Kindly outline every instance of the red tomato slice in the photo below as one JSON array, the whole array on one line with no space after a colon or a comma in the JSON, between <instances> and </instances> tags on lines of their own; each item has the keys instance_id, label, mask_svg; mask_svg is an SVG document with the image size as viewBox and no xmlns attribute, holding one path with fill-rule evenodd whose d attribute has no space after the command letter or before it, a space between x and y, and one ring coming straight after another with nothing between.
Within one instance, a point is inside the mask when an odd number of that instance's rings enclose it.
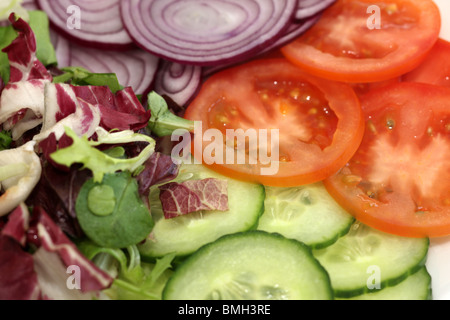
<instances>
[{"instance_id":1,"label":"red tomato slice","mask_svg":"<svg viewBox=\"0 0 450 320\"><path fill-rule=\"evenodd\" d=\"M392 79L412 70L419 65L439 37L441 23L439 9L432 0L338 0L335 4L325 11L319 22L297 39L291 43L282 48L283 54L291 61L312 74L329 79L347 82L374 82Z\"/></svg>"},{"instance_id":2,"label":"red tomato slice","mask_svg":"<svg viewBox=\"0 0 450 320\"><path fill-rule=\"evenodd\" d=\"M388 80L378 82L364 83L356 83L350 84L354 90L358 97L360 97L370 92L375 89L381 88L395 83L399 83L403 79L400 77L396 77L396 78Z\"/></svg>"},{"instance_id":3,"label":"red tomato slice","mask_svg":"<svg viewBox=\"0 0 450 320\"><path fill-rule=\"evenodd\" d=\"M415 83L399 83L379 90L375 90L364 96L361 102L366 116L366 130L361 146L349 163L335 175L325 180L325 184L331 195L358 220L382 231L409 237L436 237L450 234L450 89L431 85Z\"/></svg>"},{"instance_id":4,"label":"red tomato slice","mask_svg":"<svg viewBox=\"0 0 450 320\"><path fill-rule=\"evenodd\" d=\"M218 128L223 135L223 145L229 144L228 151L240 148L246 156L246 162L210 161L217 154L225 154L226 150L215 150L211 154L211 145L206 141L202 141L202 162L217 171L234 178L275 186L292 186L320 181L338 171L352 156L361 142L364 130L364 119L358 98L349 85L317 78L306 74L285 59L263 59L250 62L215 74L204 83L199 93L186 110L185 118L202 122L203 138L207 129ZM255 131L259 139L256 145L249 142L255 135L247 135L245 143L236 143L236 138L226 132L235 132L240 129L245 132ZM265 130L269 138L265 139L264 134L260 140L258 135ZM263 174L263 167L270 171L269 167L276 170ZM278 130L278 139L272 134L272 130ZM267 163L266 154L273 158ZM267 140L267 147L263 146Z\"/></svg>"},{"instance_id":5,"label":"red tomato slice","mask_svg":"<svg viewBox=\"0 0 450 320\"><path fill-rule=\"evenodd\" d=\"M427 56L427 58L415 69L402 77L402 81L413 82L418 82L450 87L450 63L449 59L450 55L450 43L443 39L439 39Z\"/></svg>"}]
</instances>

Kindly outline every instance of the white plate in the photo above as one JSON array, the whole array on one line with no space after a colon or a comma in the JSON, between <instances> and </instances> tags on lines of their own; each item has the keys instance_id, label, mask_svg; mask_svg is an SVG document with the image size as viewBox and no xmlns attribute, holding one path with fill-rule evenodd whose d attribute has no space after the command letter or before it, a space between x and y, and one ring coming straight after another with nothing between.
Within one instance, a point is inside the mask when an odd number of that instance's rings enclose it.
<instances>
[{"instance_id":1,"label":"white plate","mask_svg":"<svg viewBox=\"0 0 450 320\"><path fill-rule=\"evenodd\" d=\"M450 237L444 237L446 238L431 239L431 243L427 263L427 267L432 279L433 300L450 300ZM441 10L442 23L441 38L450 41L450 0L434 0Z\"/></svg>"},{"instance_id":2,"label":"white plate","mask_svg":"<svg viewBox=\"0 0 450 320\"><path fill-rule=\"evenodd\" d=\"M450 1L448 0L434 0L434 1L439 7L441 11L442 22L441 37L450 42Z\"/></svg>"}]
</instances>

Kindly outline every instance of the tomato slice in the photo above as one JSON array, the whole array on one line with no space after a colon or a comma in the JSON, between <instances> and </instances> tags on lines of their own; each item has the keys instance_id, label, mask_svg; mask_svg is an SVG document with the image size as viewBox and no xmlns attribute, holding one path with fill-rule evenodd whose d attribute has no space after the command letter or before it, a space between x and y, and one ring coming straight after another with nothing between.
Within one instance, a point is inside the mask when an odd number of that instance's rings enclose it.
<instances>
[{"instance_id":1,"label":"tomato slice","mask_svg":"<svg viewBox=\"0 0 450 320\"><path fill-rule=\"evenodd\" d=\"M354 90L358 97L360 97L374 90L375 89L381 88L392 84L401 82L403 78L399 77L383 81L367 83L352 83L350 84Z\"/></svg>"},{"instance_id":2,"label":"tomato slice","mask_svg":"<svg viewBox=\"0 0 450 320\"><path fill-rule=\"evenodd\" d=\"M335 175L325 180L325 185L332 196L360 221L385 232L412 237L436 237L450 234L450 108L450 89L431 85L416 83L400 83L371 92L363 97L361 103L366 116L366 128L364 137L360 147L348 164Z\"/></svg>"},{"instance_id":3,"label":"tomato slice","mask_svg":"<svg viewBox=\"0 0 450 320\"><path fill-rule=\"evenodd\" d=\"M358 98L349 85L322 79L308 75L285 59L261 59L219 72L206 80L197 96L186 110L185 118L202 122L201 146L197 143L194 148L203 150L196 158L213 169L234 178L275 186L292 186L320 181L338 171L352 156L361 142L364 131L364 118ZM246 161L221 161L219 154L223 156L234 148L245 154ZM208 130L213 133L219 130L223 137L223 149L210 146L215 138L208 142L205 136ZM239 144L233 135L240 130L247 134ZM259 142L254 143L256 136Z\"/></svg>"},{"instance_id":4,"label":"tomato slice","mask_svg":"<svg viewBox=\"0 0 450 320\"><path fill-rule=\"evenodd\" d=\"M418 82L450 87L450 62L448 58L450 55L450 42L442 39L439 39L429 53L424 61L416 68L402 77L402 81L413 82Z\"/></svg>"},{"instance_id":5,"label":"tomato slice","mask_svg":"<svg viewBox=\"0 0 450 320\"><path fill-rule=\"evenodd\" d=\"M329 79L347 82L374 82L392 79L412 70L420 64L439 37L441 22L439 9L433 1L429 0L338 0L335 4L326 10L320 20L310 29L296 40L281 49L284 55L291 61L312 74Z\"/></svg>"}]
</instances>

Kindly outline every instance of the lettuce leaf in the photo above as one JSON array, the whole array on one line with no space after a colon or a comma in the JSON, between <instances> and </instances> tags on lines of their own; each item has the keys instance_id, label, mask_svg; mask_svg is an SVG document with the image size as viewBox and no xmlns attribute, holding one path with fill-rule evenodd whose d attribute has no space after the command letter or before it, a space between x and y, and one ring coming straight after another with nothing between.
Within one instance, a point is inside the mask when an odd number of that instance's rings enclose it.
<instances>
[{"instance_id":1,"label":"lettuce leaf","mask_svg":"<svg viewBox=\"0 0 450 320\"><path fill-rule=\"evenodd\" d=\"M53 82L56 83L69 83L73 85L80 86L107 86L114 94L118 91L123 89L118 80L116 74L108 73L93 73L81 67L65 67L60 70L64 72L61 75L54 77Z\"/></svg>"},{"instance_id":2,"label":"lettuce leaf","mask_svg":"<svg viewBox=\"0 0 450 320\"><path fill-rule=\"evenodd\" d=\"M16 32L12 26L5 27L0 27L0 76L5 84L9 83L10 75L10 68L8 56L7 54L1 51L6 47L11 44L11 43L17 36Z\"/></svg>"},{"instance_id":3,"label":"lettuce leaf","mask_svg":"<svg viewBox=\"0 0 450 320\"><path fill-rule=\"evenodd\" d=\"M151 112L151 117L149 121L148 127L152 133L159 137L168 136L172 134L175 130L180 129L184 129L190 132L194 132L194 122L180 117L171 112L166 101L159 95L155 92L151 92L148 96L148 102L149 108Z\"/></svg>"},{"instance_id":4,"label":"lettuce leaf","mask_svg":"<svg viewBox=\"0 0 450 320\"><path fill-rule=\"evenodd\" d=\"M97 133L98 137L98 141L90 141L86 136L79 137L69 128L65 128L65 134L73 140L73 144L70 146L52 153L50 157L55 163L69 167L74 164L78 163L91 170L93 174L93 178L94 182L102 182L104 175L110 173L114 173L118 171L128 171L135 173L146 161L154 153L155 145L155 141L146 135L135 133L131 130L109 133L103 130L99 129ZM120 159L112 157L96 148L98 146L105 144L113 144L128 143L130 142L148 142L148 144L137 157L126 159Z\"/></svg>"},{"instance_id":5,"label":"lettuce leaf","mask_svg":"<svg viewBox=\"0 0 450 320\"><path fill-rule=\"evenodd\" d=\"M38 10L28 11L29 17L29 24L35 35L36 39L36 55L39 61L43 64L48 67L57 65L57 59L55 49L51 41L49 24L49 20L47 14L43 11Z\"/></svg>"},{"instance_id":6,"label":"lettuce leaf","mask_svg":"<svg viewBox=\"0 0 450 320\"><path fill-rule=\"evenodd\" d=\"M164 287L173 272L172 265L176 254L169 254L151 263L141 261L139 251L135 245L122 249L116 249L100 247L89 241L83 241L78 244L78 246L88 259L92 260L102 269L117 275L111 287L103 292L113 300L161 300Z\"/></svg>"},{"instance_id":7,"label":"lettuce leaf","mask_svg":"<svg viewBox=\"0 0 450 320\"><path fill-rule=\"evenodd\" d=\"M76 213L81 227L89 239L100 246L110 248L125 248L143 241L150 233L154 225L154 223L148 208L139 195L137 182L128 171L114 174L107 174L101 183L97 183L92 180L88 180L83 186L78 196L76 203Z\"/></svg>"},{"instance_id":8,"label":"lettuce leaf","mask_svg":"<svg viewBox=\"0 0 450 320\"><path fill-rule=\"evenodd\" d=\"M5 150L10 148L12 141L12 139L11 132L4 131L0 131L0 151Z\"/></svg>"}]
</instances>

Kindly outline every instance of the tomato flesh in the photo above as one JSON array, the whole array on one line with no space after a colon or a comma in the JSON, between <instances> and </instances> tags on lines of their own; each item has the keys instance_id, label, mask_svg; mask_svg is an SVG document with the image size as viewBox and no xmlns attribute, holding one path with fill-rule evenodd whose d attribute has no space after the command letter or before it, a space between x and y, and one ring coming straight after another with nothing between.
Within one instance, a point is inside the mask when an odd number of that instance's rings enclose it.
<instances>
[{"instance_id":1,"label":"tomato flesh","mask_svg":"<svg viewBox=\"0 0 450 320\"><path fill-rule=\"evenodd\" d=\"M260 111L264 116L251 118L232 104L231 105L224 99L218 101L210 108L208 116L208 127L231 129L267 128L267 123L270 122L272 127L280 128L287 127L297 129L291 131L283 130L280 137L284 141L293 141L298 140L310 144L318 145L322 150L331 144L337 127L337 117L329 107L323 93L308 83L286 81L282 82L274 81L268 81L255 84L256 93L259 97L262 107ZM280 150L283 158L287 161L289 150Z\"/></svg>"},{"instance_id":2,"label":"tomato flesh","mask_svg":"<svg viewBox=\"0 0 450 320\"><path fill-rule=\"evenodd\" d=\"M292 186L320 181L336 172L350 159L361 141L364 129L364 119L358 98L349 85L321 79L308 75L284 59L263 59L250 62L215 74L204 83L198 95L186 110L186 118L202 122L203 133L212 128L222 131L225 145L231 144L227 139L227 130L279 130L278 142L270 139L270 143L277 143L277 158L271 161L277 163L277 173L261 174L262 161L253 164L247 163L211 163L204 158L206 152L202 153L202 161L213 169L234 178L276 186ZM254 147L246 140L245 151L248 156ZM208 150L208 143L204 140L202 144L203 151Z\"/></svg>"},{"instance_id":3,"label":"tomato flesh","mask_svg":"<svg viewBox=\"0 0 450 320\"><path fill-rule=\"evenodd\" d=\"M450 160L450 110L448 106L450 102L450 89L435 86L415 83L400 83L371 92L362 98L362 106L366 116L366 131L360 147L348 164L335 175L325 181L328 190L338 202L362 222L386 232L413 237L436 237L450 234Z\"/></svg>"},{"instance_id":4,"label":"tomato flesh","mask_svg":"<svg viewBox=\"0 0 450 320\"><path fill-rule=\"evenodd\" d=\"M281 49L282 53L291 61L310 73L322 77L334 80L356 83L361 82L376 82L391 79L402 75L419 65L439 37L440 27L440 11L434 2L430 0L391 0L387 1L359 0L338 0L335 4L325 11L319 22L297 39Z\"/></svg>"},{"instance_id":5,"label":"tomato flesh","mask_svg":"<svg viewBox=\"0 0 450 320\"><path fill-rule=\"evenodd\" d=\"M402 77L402 80L408 82L416 82L432 84L442 86L450 87L450 63L448 58L450 55L450 42L442 39L439 39L436 43L423 62L416 68Z\"/></svg>"}]
</instances>

